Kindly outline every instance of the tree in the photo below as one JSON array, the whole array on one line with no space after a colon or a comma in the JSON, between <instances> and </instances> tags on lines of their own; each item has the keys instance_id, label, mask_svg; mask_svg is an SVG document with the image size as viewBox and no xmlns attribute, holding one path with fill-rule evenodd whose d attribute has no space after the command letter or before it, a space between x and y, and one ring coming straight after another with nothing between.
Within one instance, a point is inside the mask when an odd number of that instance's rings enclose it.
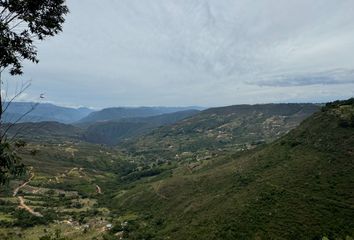
<instances>
[{"instance_id":1,"label":"tree","mask_svg":"<svg viewBox=\"0 0 354 240\"><path fill-rule=\"evenodd\" d=\"M55 35L62 31L62 25L65 20L65 16L69 11L65 4L65 0L0 0L0 130L3 130L0 133L0 184L5 183L11 175L18 175L23 173L23 165L19 163L19 158L14 151L6 139L6 134L2 134L4 130L2 122L3 114L14 99L13 97L8 103L3 97L2 84L3 86L2 73L6 70L11 75L21 75L23 72L23 61L27 60L38 64L37 51L34 41L41 41L47 38ZM27 85L19 91L21 92L25 90Z\"/></svg>"}]
</instances>

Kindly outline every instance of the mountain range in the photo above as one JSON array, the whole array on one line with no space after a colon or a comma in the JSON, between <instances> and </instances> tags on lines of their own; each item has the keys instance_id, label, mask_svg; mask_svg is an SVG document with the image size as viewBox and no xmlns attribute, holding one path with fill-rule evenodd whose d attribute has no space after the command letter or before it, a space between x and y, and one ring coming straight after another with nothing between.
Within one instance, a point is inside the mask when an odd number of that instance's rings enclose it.
<instances>
[{"instance_id":1,"label":"mountain range","mask_svg":"<svg viewBox=\"0 0 354 240\"><path fill-rule=\"evenodd\" d=\"M55 121L63 123L72 123L78 121L94 111L93 109L83 107L79 108L75 108L63 107L48 103L21 102L12 102L8 107L5 112L3 122L36 122ZM5 109L8 103L5 103Z\"/></svg>"},{"instance_id":2,"label":"mountain range","mask_svg":"<svg viewBox=\"0 0 354 240\"><path fill-rule=\"evenodd\" d=\"M4 109L6 109L3 119L3 122L11 123L16 122L44 122L53 121L70 124L79 124L86 127L92 123L110 121L116 121L127 118L134 118L147 117L176 112L190 110L201 110L205 108L194 106L196 107L119 107L105 108L100 110L96 110L84 107L76 108L58 106L50 103L19 102L12 102L9 104L4 102Z\"/></svg>"},{"instance_id":3,"label":"mountain range","mask_svg":"<svg viewBox=\"0 0 354 240\"><path fill-rule=\"evenodd\" d=\"M9 133L14 134L19 131L19 136L35 139L41 139L45 138L53 140L61 136L94 143L112 145L120 144L128 148L132 152L139 153L144 151L147 155L149 151L154 152L165 148L173 156L180 152L184 152L204 150L215 150L219 148L248 148L264 142L272 141L298 125L302 120L319 110L320 106L315 104L264 104L260 105L238 105L216 108L212 108L201 111L197 110L184 110L184 108L151 107L131 108L111 108L93 112L81 120L69 125L47 121L28 123L24 122L11 129ZM148 146L147 151L144 146Z\"/></svg>"},{"instance_id":4,"label":"mountain range","mask_svg":"<svg viewBox=\"0 0 354 240\"><path fill-rule=\"evenodd\" d=\"M148 117L177 112L189 110L200 110L204 108L198 107L138 107L134 108L130 107L116 107L114 108L106 108L99 111L93 112L88 115L80 120L79 123L85 123L113 121L117 121L123 119L131 118Z\"/></svg>"}]
</instances>

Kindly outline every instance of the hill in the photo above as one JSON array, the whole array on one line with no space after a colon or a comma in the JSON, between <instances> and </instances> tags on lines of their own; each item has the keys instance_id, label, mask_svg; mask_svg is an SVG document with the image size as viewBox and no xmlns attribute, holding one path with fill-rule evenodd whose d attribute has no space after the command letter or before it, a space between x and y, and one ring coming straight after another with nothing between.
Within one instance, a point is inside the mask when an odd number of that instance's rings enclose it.
<instances>
[{"instance_id":1,"label":"hill","mask_svg":"<svg viewBox=\"0 0 354 240\"><path fill-rule=\"evenodd\" d=\"M0 239L24 239L28 240L49 239L102 239L108 230L105 226L111 222L111 215L110 210L97 204L97 199L103 195L109 186L116 185L117 175L131 171L132 165L132 159L110 148L67 139L61 142L47 142L45 138L42 142L31 142L18 150L18 154L22 156L23 161L28 167L28 174L21 179L14 179L9 185L0 187Z\"/></svg>"},{"instance_id":2,"label":"hill","mask_svg":"<svg viewBox=\"0 0 354 240\"><path fill-rule=\"evenodd\" d=\"M354 214L354 153L354 99L328 104L298 125L282 136L277 136L276 140L256 145L248 150L240 151L239 145L225 145L224 149L204 157L198 152L178 152L183 158L165 158L162 152L156 151L154 157L132 152L122 153L116 149L69 139L61 142L30 142L20 153L26 164L32 166L33 178L27 177L31 182L21 189L18 197L10 197L20 183L14 180L7 189L0 190L0 239L31 239L58 234L69 239L114 239L121 237L125 239L216 239L324 239L351 239L354 235L354 225L352 221ZM310 106L284 108L280 113L268 105L263 115L282 114L296 119L304 113L309 114ZM223 109L211 109L176 123L174 127L202 114L225 116L231 115L228 107ZM23 210L17 209L23 197L26 204L44 217L35 217ZM255 110L237 110L246 117ZM148 142L154 147L158 143ZM252 129L250 124L246 129Z\"/></svg>"},{"instance_id":3,"label":"hill","mask_svg":"<svg viewBox=\"0 0 354 240\"><path fill-rule=\"evenodd\" d=\"M219 152L219 150L236 149L245 150L266 142L270 142L278 138L297 126L303 120L320 109L320 105L310 104L261 104L259 105L239 105L215 108L211 108L200 112L200 113L171 125L159 128L148 134L127 142L124 145L129 152L132 152L150 157L157 155L171 159L180 157L181 153L198 155L209 155L208 151Z\"/></svg>"},{"instance_id":4,"label":"hill","mask_svg":"<svg viewBox=\"0 0 354 240\"><path fill-rule=\"evenodd\" d=\"M99 111L93 112L86 117L80 120L78 123L91 123L107 121L117 121L122 119L131 118L147 117L176 112L180 111L191 110L199 110L199 107L135 107L137 108L131 107L117 107L115 108L106 108Z\"/></svg>"},{"instance_id":5,"label":"hill","mask_svg":"<svg viewBox=\"0 0 354 240\"><path fill-rule=\"evenodd\" d=\"M196 114L200 111L194 110L183 111L142 118L132 118L122 119L119 121L100 122L91 124L86 128L79 127L76 125L65 124L56 122L25 122L16 124L9 129L8 135L11 139L14 136L24 139L31 142L35 141L36 142L46 141L53 142L64 142L70 140L83 141L100 144L114 145L123 139L127 139L148 133L149 132L156 128L174 123L185 118ZM5 124L2 129L6 129L11 124Z\"/></svg>"},{"instance_id":6,"label":"hill","mask_svg":"<svg viewBox=\"0 0 354 240\"><path fill-rule=\"evenodd\" d=\"M148 133L154 129L163 126L169 125L196 114L200 111L197 110L186 110L182 111L154 116L150 117L130 118L124 119L117 121L100 122L90 125L85 131L83 137L84 140L89 142L103 144L111 145L115 145L123 140L128 139Z\"/></svg>"},{"instance_id":7,"label":"hill","mask_svg":"<svg viewBox=\"0 0 354 240\"><path fill-rule=\"evenodd\" d=\"M198 113L198 110L187 110L178 112L142 118L129 118L118 121L113 121L93 123L86 128L79 127L76 125L65 124L56 122L29 122L19 123L12 126L7 133L10 138L15 136L31 142L44 142L42 141L52 142L79 141L83 141L100 144L113 145L117 144L121 141L145 134L161 126L165 126L194 115ZM5 131L11 124L6 124L2 126Z\"/></svg>"},{"instance_id":8,"label":"hill","mask_svg":"<svg viewBox=\"0 0 354 240\"><path fill-rule=\"evenodd\" d=\"M20 120L20 122L34 122L51 121L55 121L63 123L72 123L77 121L90 114L94 110L87 108L71 108L58 106L48 103L40 103L35 107L33 111L32 111ZM9 106L5 113L4 118L4 122L14 122L18 119L25 113L29 111L32 107L36 105L36 103L26 102L12 102Z\"/></svg>"},{"instance_id":9,"label":"hill","mask_svg":"<svg viewBox=\"0 0 354 240\"><path fill-rule=\"evenodd\" d=\"M329 239L353 239L348 236L354 236L354 224L352 220L354 215L354 191L354 115L354 99L325 105L327 106L306 120L298 127L274 142L243 153L232 153L195 163L188 163L177 168L167 176L159 175L139 180L133 187L118 189L105 198L106 205L123 215L128 214L135 216L128 233L131 239L244 239L321 239L325 236Z\"/></svg>"},{"instance_id":10,"label":"hill","mask_svg":"<svg viewBox=\"0 0 354 240\"><path fill-rule=\"evenodd\" d=\"M21 123L16 124L9 128L7 135L11 138L15 137L18 138L24 139L31 142L64 142L70 140L77 140L75 141L81 140L84 131L79 128L69 124L65 124L57 122L27 122ZM7 129L10 124L5 124L2 129Z\"/></svg>"}]
</instances>

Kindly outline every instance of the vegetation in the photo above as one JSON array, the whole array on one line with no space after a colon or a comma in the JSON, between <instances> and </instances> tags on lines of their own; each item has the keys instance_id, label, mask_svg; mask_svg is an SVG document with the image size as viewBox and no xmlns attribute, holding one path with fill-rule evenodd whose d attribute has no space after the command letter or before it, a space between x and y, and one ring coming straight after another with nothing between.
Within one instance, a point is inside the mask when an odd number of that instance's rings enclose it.
<instances>
[{"instance_id":1,"label":"vegetation","mask_svg":"<svg viewBox=\"0 0 354 240\"><path fill-rule=\"evenodd\" d=\"M64 16L68 13L68 9L64 3L64 0L45 0L35 1L5 0L0 0L0 37L0 68L1 72L6 68L10 68L10 74L15 75L22 74L22 60L29 60L33 62L38 62L37 55L37 51L34 45L34 39L42 40L49 36L53 36L59 33L62 29L62 25L64 22Z\"/></svg>"},{"instance_id":2,"label":"vegetation","mask_svg":"<svg viewBox=\"0 0 354 240\"><path fill-rule=\"evenodd\" d=\"M13 136L30 141L35 141L42 142L45 140L52 142L62 142L66 140L85 141L99 144L114 145L126 139L130 139L148 133L161 126L169 125L188 117L196 114L199 111L193 110L187 110L178 112L158 115L158 116L125 119L118 121L101 122L93 123L89 123L88 126L80 124L73 125L56 122L49 122L45 121L37 122L27 122L19 123L11 127L8 132L8 136ZM11 123L3 124L3 128L7 128Z\"/></svg>"},{"instance_id":3,"label":"vegetation","mask_svg":"<svg viewBox=\"0 0 354 240\"><path fill-rule=\"evenodd\" d=\"M165 152L156 150L154 157L83 142L63 138L50 142L33 141L19 151L26 164L32 166L35 175L29 184L18 191L28 206L41 213L43 217L28 216L29 212L16 209L18 204L16 197L11 197L13 189L20 184L14 181L1 193L0 224L0 236L5 239L120 239L228 239L350 239L354 234L353 216L354 208L352 204L354 181L353 175L354 167L354 128L350 123L354 107L350 100L328 104L285 135L271 142L259 144L249 150L239 151L237 145L218 145L224 149L216 154L209 150L210 157L196 156L192 153L177 152L183 157L179 159L165 157L157 159L159 153L162 157ZM175 126L183 125L197 117L201 121L201 117L197 115L179 122ZM182 137L181 133L174 135L173 127L168 137L178 139ZM215 109L212 114L226 117ZM212 115L209 126L215 121Z\"/></svg>"},{"instance_id":4,"label":"vegetation","mask_svg":"<svg viewBox=\"0 0 354 240\"><path fill-rule=\"evenodd\" d=\"M18 177L22 175L25 171L25 166L20 162L20 158L16 152L10 144L10 143L6 142L4 143L0 143L0 185L3 185L7 183L11 177ZM18 143L14 145L17 149L24 146L22 143Z\"/></svg>"},{"instance_id":5,"label":"vegetation","mask_svg":"<svg viewBox=\"0 0 354 240\"><path fill-rule=\"evenodd\" d=\"M131 139L145 134L150 132L159 127L173 124L181 120L192 116L200 112L196 110L186 110L172 113L168 113L155 116L148 117L132 118L127 118L117 121L99 122L91 124L85 131L83 135L83 139L90 142L111 145L117 145L122 141L127 139Z\"/></svg>"},{"instance_id":6,"label":"vegetation","mask_svg":"<svg viewBox=\"0 0 354 240\"><path fill-rule=\"evenodd\" d=\"M315 104L284 104L238 105L200 111L189 108L150 107L130 108L110 108L95 112L84 108L77 109L59 108L49 104L41 105L42 109L30 115L36 104L11 103L30 85L26 84L10 99L4 99L1 74L6 70L11 75L21 75L23 71L23 61L38 62L36 43L61 32L68 9L64 0L0 0L0 239L54 240L83 239L101 240L120 239L173 239L177 240L202 239L275 239L352 240L354 235L354 99L329 103L321 108ZM31 121L31 117L45 118L46 122ZM30 108L19 114L19 109ZM48 115L48 109L54 110Z\"/></svg>"},{"instance_id":7,"label":"vegetation","mask_svg":"<svg viewBox=\"0 0 354 240\"><path fill-rule=\"evenodd\" d=\"M123 192L119 191L111 195L112 201L107 200L112 208L123 214L134 213L138 216L132 223L134 229L129 232L129 239L147 238L154 239L164 239L168 237L172 239L322 239L323 235L330 239L350 239L354 234L354 226L352 220L354 213L354 206L352 205L354 181L353 175L354 165L353 147L354 143L354 128L341 126L341 119L354 110L354 106L345 102L338 102L324 108L322 112L316 113L287 135L270 144L239 155L235 154L214 158L207 164L193 172L176 170L172 177L147 181Z\"/></svg>"},{"instance_id":8,"label":"vegetation","mask_svg":"<svg viewBox=\"0 0 354 240\"><path fill-rule=\"evenodd\" d=\"M239 105L208 109L203 111L196 115L178 122L174 124L156 129L151 133L128 141L124 144L120 144L129 152L151 159L172 160L184 160L189 161L197 159L201 160L210 158L225 151L243 151L257 146L261 144L270 142L278 138L297 126L304 119L319 110L320 106L312 104L265 104L263 105Z\"/></svg>"},{"instance_id":9,"label":"vegetation","mask_svg":"<svg viewBox=\"0 0 354 240\"><path fill-rule=\"evenodd\" d=\"M64 3L64 0L41 0L37 1L5 0L1 0L0 3L0 131L0 184L4 183L12 176L17 176L24 172L24 168L18 163L19 159L15 152L13 152L6 138L6 134L10 126L4 129L2 125L3 121L3 115L6 111L11 103L22 91L26 89L26 86L9 101L3 98L3 88L2 90L3 80L1 75L6 68L11 75L20 75L23 73L22 68L22 61L27 60L38 63L37 52L34 42L36 40L43 40L47 37L57 35L62 29L62 25L64 22L64 16L68 13L68 9ZM19 121L24 116L20 116L15 122ZM3 104L7 102L5 106Z\"/></svg>"}]
</instances>

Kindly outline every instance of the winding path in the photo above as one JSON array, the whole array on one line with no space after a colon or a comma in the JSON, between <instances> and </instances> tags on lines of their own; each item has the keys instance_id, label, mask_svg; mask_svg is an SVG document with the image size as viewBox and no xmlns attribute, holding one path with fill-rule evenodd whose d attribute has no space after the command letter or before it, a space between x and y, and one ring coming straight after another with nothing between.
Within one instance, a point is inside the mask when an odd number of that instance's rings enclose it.
<instances>
[{"instance_id":1,"label":"winding path","mask_svg":"<svg viewBox=\"0 0 354 240\"><path fill-rule=\"evenodd\" d=\"M24 187L33 179L34 175L34 174L31 170L31 175L29 179L21 185L19 186L15 189L14 189L13 193L13 197L15 197L18 193L19 190Z\"/></svg>"},{"instance_id":2,"label":"winding path","mask_svg":"<svg viewBox=\"0 0 354 240\"><path fill-rule=\"evenodd\" d=\"M27 211L31 214L38 217L43 217L43 215L41 213L37 212L36 212L31 208L25 204L25 199L23 197L19 196L18 197L20 203L19 206L20 209L23 209Z\"/></svg>"},{"instance_id":3,"label":"winding path","mask_svg":"<svg viewBox=\"0 0 354 240\"><path fill-rule=\"evenodd\" d=\"M42 213L36 212L31 208L25 204L25 200L24 197L20 196L18 196L19 204L18 208L23 209L27 211L31 214L38 217L43 217ZM31 167L30 172L31 176L30 177L28 180L16 188L14 189L13 193L13 197L14 197L18 194L19 190L27 185L34 177L35 176Z\"/></svg>"}]
</instances>

